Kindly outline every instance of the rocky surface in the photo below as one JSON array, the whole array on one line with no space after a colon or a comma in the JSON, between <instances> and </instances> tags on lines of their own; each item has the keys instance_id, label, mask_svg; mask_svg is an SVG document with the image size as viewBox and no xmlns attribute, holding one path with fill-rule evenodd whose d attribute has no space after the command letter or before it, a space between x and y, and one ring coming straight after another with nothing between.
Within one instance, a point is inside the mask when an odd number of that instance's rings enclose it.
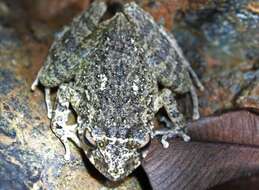
<instances>
[{"instance_id":1,"label":"rocky surface","mask_svg":"<svg viewBox=\"0 0 259 190\"><path fill-rule=\"evenodd\" d=\"M63 158L64 151L62 145L50 130L45 107L43 94L40 88L33 94L30 90L30 86L46 55L54 35L80 11L88 6L89 1L83 1L67 0L60 4L56 1L36 1L0 0L0 132L0 189L91 189L145 189L147 182L141 169L120 184L112 184L108 182L101 176L96 171L78 149L74 148L71 162L65 162ZM259 39L258 32L259 16L256 2L249 0L214 1L210 0L190 1L192 0L178 1L172 0L166 1L161 0L157 1L139 1L138 3L148 11L152 13L159 23L163 24L174 33L189 60L199 74L206 88L204 92L199 93L202 116L206 116L221 113L231 109L248 108L257 111L259 106L258 85L259 76L258 72ZM213 140L217 139L214 133Z\"/></svg>"},{"instance_id":2,"label":"rocky surface","mask_svg":"<svg viewBox=\"0 0 259 190\"><path fill-rule=\"evenodd\" d=\"M242 0L238 1L234 0L224 1L211 1L203 7L198 10L179 13L176 19L173 32L184 50L185 54L189 59L193 65L197 67L199 74L202 79L206 89L203 93L200 93L201 100L200 104L202 114L205 116L231 109L249 107L258 108L258 95L255 94L258 69L259 41L258 29L259 27L259 15L255 12L256 6L255 1L249 0ZM253 12L251 7L254 7Z\"/></svg>"}]
</instances>

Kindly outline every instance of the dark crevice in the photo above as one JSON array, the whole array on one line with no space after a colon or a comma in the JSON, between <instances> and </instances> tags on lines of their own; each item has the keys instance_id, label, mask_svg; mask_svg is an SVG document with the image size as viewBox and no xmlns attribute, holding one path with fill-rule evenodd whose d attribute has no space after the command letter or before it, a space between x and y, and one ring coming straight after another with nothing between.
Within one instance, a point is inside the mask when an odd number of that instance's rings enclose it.
<instances>
[{"instance_id":1,"label":"dark crevice","mask_svg":"<svg viewBox=\"0 0 259 190\"><path fill-rule=\"evenodd\" d=\"M108 1L107 4L107 10L103 16L101 20L101 22L107 20L111 18L118 12L123 12L123 8L124 10L123 5L124 7L123 3L122 3L119 1Z\"/></svg>"},{"instance_id":2,"label":"dark crevice","mask_svg":"<svg viewBox=\"0 0 259 190\"><path fill-rule=\"evenodd\" d=\"M140 182L141 189L146 190L152 190L152 188L148 178L147 175L142 167L138 167L135 171L134 169L133 175L137 177L139 184Z\"/></svg>"},{"instance_id":3,"label":"dark crevice","mask_svg":"<svg viewBox=\"0 0 259 190\"><path fill-rule=\"evenodd\" d=\"M99 172L98 171L92 164L88 159L85 154L83 150L81 149L80 148L80 153L83 160L83 162L86 168L88 173L94 178L96 179L103 184L106 184L104 183L108 180Z\"/></svg>"}]
</instances>

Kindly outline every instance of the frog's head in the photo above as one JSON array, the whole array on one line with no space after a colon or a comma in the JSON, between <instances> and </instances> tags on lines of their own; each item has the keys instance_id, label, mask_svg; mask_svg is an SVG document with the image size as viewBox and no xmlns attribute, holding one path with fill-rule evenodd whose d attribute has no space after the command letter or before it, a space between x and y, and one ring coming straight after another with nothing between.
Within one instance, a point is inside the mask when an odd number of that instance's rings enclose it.
<instances>
[{"instance_id":1,"label":"frog's head","mask_svg":"<svg viewBox=\"0 0 259 190\"><path fill-rule=\"evenodd\" d=\"M84 133L84 142L91 148L85 149L86 154L90 161L104 176L113 181L117 181L122 179L129 175L130 173L140 165L143 154L144 148L146 148L150 141L150 134L142 131L138 132L137 135L129 137L123 138L122 136L118 137L105 134L103 130L94 130L90 131L86 129Z\"/></svg>"}]
</instances>

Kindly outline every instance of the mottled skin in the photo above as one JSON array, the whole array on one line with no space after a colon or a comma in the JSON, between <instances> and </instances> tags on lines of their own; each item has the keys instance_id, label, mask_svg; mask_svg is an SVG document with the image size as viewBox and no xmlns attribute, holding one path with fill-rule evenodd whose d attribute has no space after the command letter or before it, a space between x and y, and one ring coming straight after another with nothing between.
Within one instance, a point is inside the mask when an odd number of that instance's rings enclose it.
<instances>
[{"instance_id":1,"label":"mottled skin","mask_svg":"<svg viewBox=\"0 0 259 190\"><path fill-rule=\"evenodd\" d=\"M186 142L190 139L185 133L185 123L183 115L177 109L177 104L174 98L174 93L181 93L191 92L194 106L194 118L198 118L198 106L197 97L191 80L190 75L196 80L198 86L203 88L195 74L183 56L173 37L156 24L150 15L146 13L135 4L131 3L124 6L123 12L116 13L111 19L101 22L100 21L106 9L106 4L97 2L92 4L89 10L74 20L53 43L45 63L32 86L32 90L40 82L45 88L45 94L48 111L48 115L52 122L52 128L56 136L60 138L66 149L66 159L70 157L68 139L72 140L85 151L88 158L101 173L111 180L119 180L130 174L135 168L139 166L145 153L144 148L154 136L161 135L164 147L168 146L166 138L180 135ZM166 128L153 131L153 121L156 113L163 106L167 112L170 122L164 118L161 119L166 123ZM53 87L59 87L55 109L52 115L52 107L48 90ZM76 124L67 124L69 114L72 112L71 106L77 115ZM158 83L164 86L162 90L158 90Z\"/></svg>"}]
</instances>

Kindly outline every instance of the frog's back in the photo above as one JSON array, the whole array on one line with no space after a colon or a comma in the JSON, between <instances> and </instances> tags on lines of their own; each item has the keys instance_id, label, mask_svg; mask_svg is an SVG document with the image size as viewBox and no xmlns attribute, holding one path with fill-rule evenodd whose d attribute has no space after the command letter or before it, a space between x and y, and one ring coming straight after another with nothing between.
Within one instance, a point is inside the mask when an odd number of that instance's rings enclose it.
<instances>
[{"instance_id":1,"label":"frog's back","mask_svg":"<svg viewBox=\"0 0 259 190\"><path fill-rule=\"evenodd\" d=\"M155 81L153 76L145 62L144 50L139 39L138 35L135 31L134 27L122 13L117 13L113 19L102 24L93 38L98 39L99 43L87 57L87 62L81 70L81 72L76 79L76 86L80 87L85 98L80 104L81 107L78 111L87 116L91 119L94 119L95 125L102 126L111 126L113 121L117 125L127 125L127 118L131 118L131 126L132 124L132 118L139 125L140 119L147 110L152 113L152 106Z\"/></svg>"}]
</instances>

